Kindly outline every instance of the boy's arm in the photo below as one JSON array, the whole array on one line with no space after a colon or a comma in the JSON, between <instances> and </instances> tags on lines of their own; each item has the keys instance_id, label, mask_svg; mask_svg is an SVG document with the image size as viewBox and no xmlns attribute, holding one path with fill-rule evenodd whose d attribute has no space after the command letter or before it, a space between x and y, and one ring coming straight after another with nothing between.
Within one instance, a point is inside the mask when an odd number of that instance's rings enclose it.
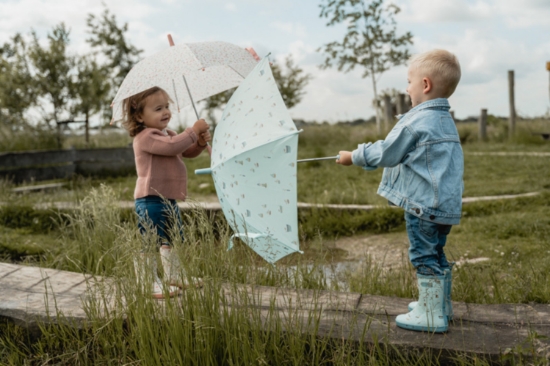
<instances>
[{"instance_id":1,"label":"boy's arm","mask_svg":"<svg viewBox=\"0 0 550 366\"><path fill-rule=\"evenodd\" d=\"M357 149L352 152L352 163L362 167L366 170L373 170L379 167L393 167L399 164L408 152L415 146L417 137L415 133L405 125L398 125L388 134L385 140L380 140L373 143L359 144Z\"/></svg>"}]
</instances>

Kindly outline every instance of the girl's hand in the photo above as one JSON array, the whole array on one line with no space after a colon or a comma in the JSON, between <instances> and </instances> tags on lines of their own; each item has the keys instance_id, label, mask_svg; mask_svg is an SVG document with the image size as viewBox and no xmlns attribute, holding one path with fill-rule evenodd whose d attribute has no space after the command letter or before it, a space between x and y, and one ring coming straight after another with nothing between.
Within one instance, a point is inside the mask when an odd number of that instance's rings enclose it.
<instances>
[{"instance_id":1,"label":"girl's hand","mask_svg":"<svg viewBox=\"0 0 550 366\"><path fill-rule=\"evenodd\" d=\"M198 135L199 136L198 141L199 146L203 147L207 145L207 143L211 141L211 135L209 131L207 129L207 131Z\"/></svg>"},{"instance_id":2,"label":"girl's hand","mask_svg":"<svg viewBox=\"0 0 550 366\"><path fill-rule=\"evenodd\" d=\"M194 124L192 128L193 130L197 135L198 136L203 133L204 133L209 130L209 126L204 119L198 119Z\"/></svg>"},{"instance_id":3,"label":"girl's hand","mask_svg":"<svg viewBox=\"0 0 550 366\"><path fill-rule=\"evenodd\" d=\"M341 165L348 166L352 165L352 153L348 151L340 151L339 154L339 159L336 160L336 163Z\"/></svg>"}]
</instances>

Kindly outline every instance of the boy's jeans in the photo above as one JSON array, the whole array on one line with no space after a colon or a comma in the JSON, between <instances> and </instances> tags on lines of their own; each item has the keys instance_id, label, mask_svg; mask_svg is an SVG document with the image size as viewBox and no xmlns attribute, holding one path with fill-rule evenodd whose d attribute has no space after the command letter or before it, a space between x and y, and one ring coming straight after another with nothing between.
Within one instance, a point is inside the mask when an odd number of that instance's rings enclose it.
<instances>
[{"instance_id":1,"label":"boy's jeans","mask_svg":"<svg viewBox=\"0 0 550 366\"><path fill-rule=\"evenodd\" d=\"M183 224L178 206L176 200L165 199L161 197L151 195L146 197L135 199L135 209L138 216L138 226L142 235L146 233L147 227L153 226L156 230L159 240L159 244L165 244L169 245L170 241L170 237L179 231L179 235L183 238ZM176 225L176 229L172 229Z\"/></svg>"},{"instance_id":2,"label":"boy's jeans","mask_svg":"<svg viewBox=\"0 0 550 366\"><path fill-rule=\"evenodd\" d=\"M418 274L427 275L444 276L444 270L450 267L443 250L446 243L447 236L453 225L443 225L420 219L412 214L405 212L406 227L410 243L409 253L409 257Z\"/></svg>"}]
</instances>

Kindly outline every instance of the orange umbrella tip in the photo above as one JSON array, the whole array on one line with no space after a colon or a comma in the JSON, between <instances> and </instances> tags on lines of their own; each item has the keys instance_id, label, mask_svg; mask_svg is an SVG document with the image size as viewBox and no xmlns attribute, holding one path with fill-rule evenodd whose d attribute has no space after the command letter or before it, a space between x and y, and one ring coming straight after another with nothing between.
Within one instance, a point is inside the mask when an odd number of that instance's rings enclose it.
<instances>
[{"instance_id":1,"label":"orange umbrella tip","mask_svg":"<svg viewBox=\"0 0 550 366\"><path fill-rule=\"evenodd\" d=\"M167 35L169 43L170 46L174 46L174 42L172 37L171 34L169 34Z\"/></svg>"}]
</instances>

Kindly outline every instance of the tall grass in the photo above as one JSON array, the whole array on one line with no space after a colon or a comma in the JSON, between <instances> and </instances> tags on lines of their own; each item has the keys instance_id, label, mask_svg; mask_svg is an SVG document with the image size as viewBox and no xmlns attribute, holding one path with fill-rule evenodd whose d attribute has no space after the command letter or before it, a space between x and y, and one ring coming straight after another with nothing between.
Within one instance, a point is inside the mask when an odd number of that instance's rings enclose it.
<instances>
[{"instance_id":1,"label":"tall grass","mask_svg":"<svg viewBox=\"0 0 550 366\"><path fill-rule=\"evenodd\" d=\"M56 325L42 325L42 336L31 342L20 328L5 324L0 326L4 335L0 337L0 363L13 365L26 364L95 365L99 364L186 365L283 365L377 365L384 364L407 365L430 365L439 363L437 355L428 352L402 353L383 342L370 347L365 342L343 341L326 335L319 328L320 304L314 299L304 317L299 307L282 315L271 302L269 306L253 306L257 298L241 287L247 284L318 290L340 289L318 261L294 259L292 270L283 265L266 265L250 249L239 243L230 251L225 250L231 232L223 221L212 226L212 218L200 209L185 212L185 239L174 240L175 250L187 274L204 278L204 289L189 289L178 297L161 301L150 299L148 287L142 287L136 277L132 261L142 249L143 241L137 230L132 216L122 217L115 204L116 193L107 186L92 189L75 212L66 217L60 229L60 247L48 255L42 265L94 274L100 286L82 303L89 319L83 327L69 322L61 313L57 313ZM550 261L543 261L542 257L532 268L509 267L504 271L498 271L498 265L460 267L455 271L454 299L476 302L524 301L550 301L549 294ZM339 274L353 291L374 294L411 297L416 296L414 273L406 266L388 271L368 258L357 270ZM524 200L474 205L468 211L469 220L486 217L507 209L534 206L533 197ZM353 331L363 340L370 324L369 320L354 314L351 320ZM463 365L484 365L486 361L457 355L456 363ZM527 230L538 229L541 240L547 233L546 221ZM545 212L550 196L546 194L538 206ZM155 237L147 239L152 243L156 243ZM488 291L493 299L486 301ZM472 221L470 230L477 224Z\"/></svg>"},{"instance_id":2,"label":"tall grass","mask_svg":"<svg viewBox=\"0 0 550 366\"><path fill-rule=\"evenodd\" d=\"M327 282L323 271L318 271L305 263L297 263L295 271L289 271L281 266L259 266L255 253L240 245L228 253L225 247L230 234L227 226L214 228L205 213L198 209L188 213L185 240L174 241L174 245L186 273L204 278L206 286L201 290L187 290L180 297L158 301L151 299L146 287L139 286L133 267L133 260L141 248L142 242L133 223L120 224L119 210L108 202L113 202L114 194L107 186L93 190L61 228L62 244L59 251L45 264L63 269L80 271L109 278L85 300L84 305L89 321L83 328L64 320L63 314L58 314L57 325L42 325L42 336L35 343L26 343L17 329L4 327L9 336L0 338L3 348L1 361L10 364L125 364L162 365L171 364L222 365L279 364L313 365L325 364L348 365L378 364L391 356L391 348L367 349L363 343L343 342L318 334L320 304L311 304L305 318L301 317L301 310L291 311L281 316L273 302L269 308L246 306L258 300L241 289L242 284L269 285L298 288L327 289ZM359 322L355 325L363 335L369 322ZM409 364L409 357L395 358L396 364ZM231 291L232 297L225 296L224 291Z\"/></svg>"}]
</instances>

